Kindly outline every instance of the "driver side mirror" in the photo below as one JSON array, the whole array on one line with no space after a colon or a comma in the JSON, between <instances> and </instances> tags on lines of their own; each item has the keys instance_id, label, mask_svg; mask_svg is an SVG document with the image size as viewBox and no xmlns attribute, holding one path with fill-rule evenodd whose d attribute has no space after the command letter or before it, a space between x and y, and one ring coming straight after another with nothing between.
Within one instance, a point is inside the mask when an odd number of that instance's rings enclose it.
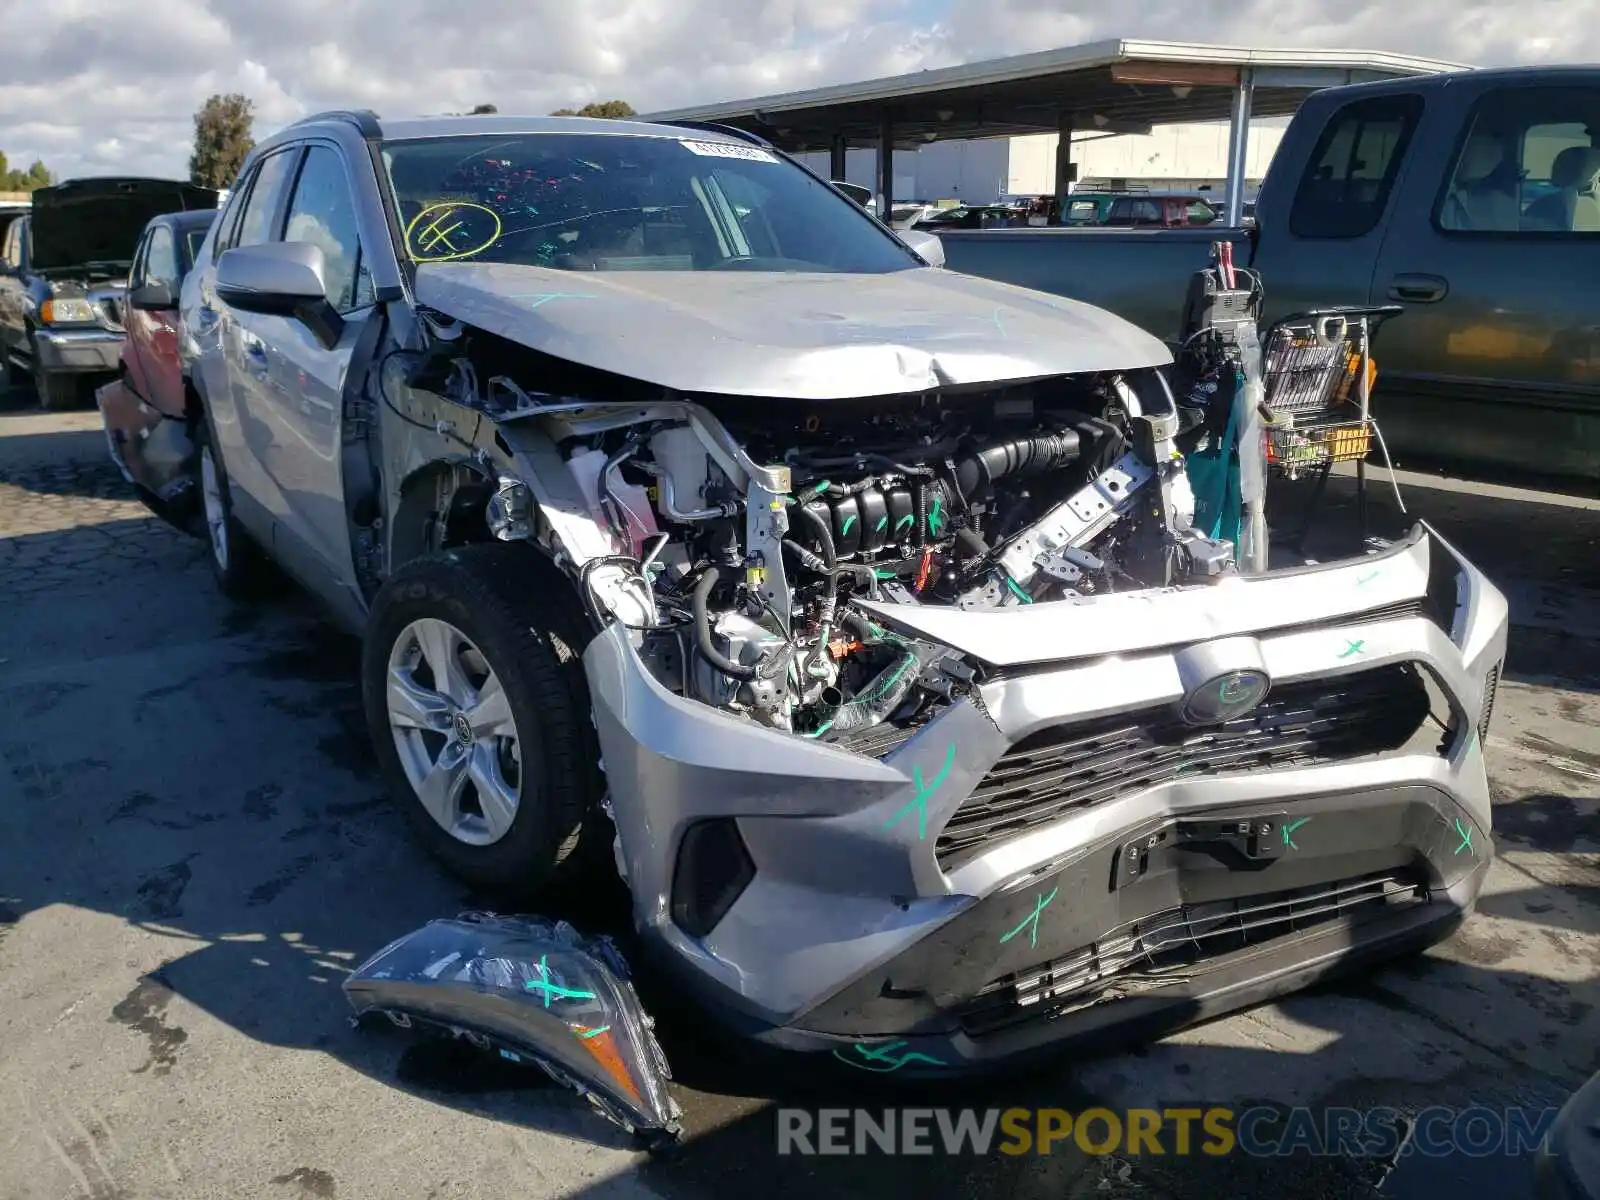
<instances>
[{"instance_id":1,"label":"driver side mirror","mask_svg":"<svg viewBox=\"0 0 1600 1200\"><path fill-rule=\"evenodd\" d=\"M326 349L338 343L344 327L343 318L326 299L325 258L321 248L306 242L275 242L227 249L217 261L215 280L216 296L224 303L243 312L290 317L306 325Z\"/></svg>"},{"instance_id":2,"label":"driver side mirror","mask_svg":"<svg viewBox=\"0 0 1600 1200\"><path fill-rule=\"evenodd\" d=\"M142 311L169 311L177 307L177 300L174 287L170 282L162 280L150 280L129 292L128 303L131 308Z\"/></svg>"}]
</instances>

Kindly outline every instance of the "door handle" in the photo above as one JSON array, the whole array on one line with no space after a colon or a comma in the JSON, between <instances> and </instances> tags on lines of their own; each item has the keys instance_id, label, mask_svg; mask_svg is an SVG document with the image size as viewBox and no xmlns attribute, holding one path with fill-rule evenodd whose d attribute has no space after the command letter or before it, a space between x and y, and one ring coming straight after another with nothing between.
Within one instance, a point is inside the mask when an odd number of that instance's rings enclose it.
<instances>
[{"instance_id":1,"label":"door handle","mask_svg":"<svg viewBox=\"0 0 1600 1200\"><path fill-rule=\"evenodd\" d=\"M1401 274L1395 276L1390 283L1387 294L1389 299L1403 302L1418 303L1432 303L1445 299L1449 289L1448 280L1442 277L1428 274Z\"/></svg>"}]
</instances>

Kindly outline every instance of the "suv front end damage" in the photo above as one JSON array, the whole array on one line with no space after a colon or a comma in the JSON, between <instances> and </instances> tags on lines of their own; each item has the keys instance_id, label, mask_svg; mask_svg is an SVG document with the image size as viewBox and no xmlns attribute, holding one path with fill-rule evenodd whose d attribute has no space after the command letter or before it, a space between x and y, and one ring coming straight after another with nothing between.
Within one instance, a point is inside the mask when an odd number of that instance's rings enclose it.
<instances>
[{"instance_id":1,"label":"suv front end damage","mask_svg":"<svg viewBox=\"0 0 1600 1200\"><path fill-rule=\"evenodd\" d=\"M1332 968L1438 939L1472 907L1492 853L1482 741L1506 638L1506 604L1490 583L1429 529L1346 562L1241 575L1234 547L1199 528L1182 442L1207 422L1173 398L1170 350L1122 320L1075 303L926 267L843 198L766 147L659 127L510 136L485 158L422 134L385 148L411 286L388 334L372 336L347 407L341 475L357 584L370 602L364 692L381 767L439 858L479 887L549 884L600 809L647 948L731 1026L760 1041L890 1075L977 1070L1115 1029L1143 1035L1294 988ZM764 193L813 219L770 221L747 199Z\"/></svg>"},{"instance_id":2,"label":"suv front end damage","mask_svg":"<svg viewBox=\"0 0 1600 1200\"><path fill-rule=\"evenodd\" d=\"M582 656L617 837L614 853L648 942L707 1004L748 1035L781 1048L829 1055L867 1071L910 1075L987 1068L1047 1046L1155 1033L1300 987L1323 973L1439 940L1471 909L1493 853L1482 743L1506 637L1506 602L1485 578L1424 525L1377 555L1250 577L1233 570L1230 549L1195 532L1183 464L1166 437L1175 411L1158 371L1088 372L1002 387L966 386L858 406L768 405L759 414L727 397L598 401L531 394L484 367L449 367L442 392L489 416L475 460L487 526L495 538L540 544L580 590L597 633ZM422 395L397 383L403 406Z\"/></svg>"},{"instance_id":3,"label":"suv front end damage","mask_svg":"<svg viewBox=\"0 0 1600 1200\"><path fill-rule=\"evenodd\" d=\"M888 627L938 635L980 665L976 687L913 728L878 727L828 743L779 735L671 694L615 625L586 654L623 858L639 919L707 998L758 1038L790 1049L827 1052L868 1071L948 1072L1116 1032L1142 1037L1297 988L1335 968L1437 941L1471 910L1493 854L1482 742L1505 642L1506 604L1483 576L1422 527L1386 553L1335 566L1189 589L1136 592L1000 612L954 613L883 604L869 610Z\"/></svg>"}]
</instances>

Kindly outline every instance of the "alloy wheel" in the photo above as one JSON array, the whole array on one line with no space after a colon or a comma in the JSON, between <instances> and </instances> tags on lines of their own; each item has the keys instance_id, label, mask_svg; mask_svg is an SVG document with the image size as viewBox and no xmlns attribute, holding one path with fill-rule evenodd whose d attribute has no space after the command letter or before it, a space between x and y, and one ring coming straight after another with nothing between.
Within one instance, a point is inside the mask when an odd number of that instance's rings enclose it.
<instances>
[{"instance_id":1,"label":"alloy wheel","mask_svg":"<svg viewBox=\"0 0 1600 1200\"><path fill-rule=\"evenodd\" d=\"M521 797L521 757L518 733L508 698L497 676L476 644L456 627L438 618L422 618L408 624L392 644L386 679L386 708L394 744L407 779L426 812L453 838L471 846L491 845L506 835L516 817Z\"/></svg>"}]
</instances>

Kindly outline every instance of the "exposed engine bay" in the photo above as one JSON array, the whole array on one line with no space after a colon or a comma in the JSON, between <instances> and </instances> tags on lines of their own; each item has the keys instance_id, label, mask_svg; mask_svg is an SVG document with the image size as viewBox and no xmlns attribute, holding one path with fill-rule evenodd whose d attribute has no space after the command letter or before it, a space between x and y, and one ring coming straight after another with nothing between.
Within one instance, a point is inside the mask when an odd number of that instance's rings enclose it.
<instances>
[{"instance_id":1,"label":"exposed engine bay","mask_svg":"<svg viewBox=\"0 0 1600 1200\"><path fill-rule=\"evenodd\" d=\"M505 377L490 379L483 406L508 429L523 415L537 419L583 500L579 513L544 495L535 507L518 480L504 479L488 513L496 537L544 540L577 581L595 623L620 620L637 632L641 656L668 689L781 730L833 741L890 721L902 726L973 684L983 665L877 622L855 601L948 606L975 611L1174 585L1231 571L1232 549L1190 529L1195 504L1171 436L1179 423L1170 388L1156 369L884 398L814 404L736 397L623 405L530 396ZM544 538L527 527L534 508L553 524Z\"/></svg>"}]
</instances>

